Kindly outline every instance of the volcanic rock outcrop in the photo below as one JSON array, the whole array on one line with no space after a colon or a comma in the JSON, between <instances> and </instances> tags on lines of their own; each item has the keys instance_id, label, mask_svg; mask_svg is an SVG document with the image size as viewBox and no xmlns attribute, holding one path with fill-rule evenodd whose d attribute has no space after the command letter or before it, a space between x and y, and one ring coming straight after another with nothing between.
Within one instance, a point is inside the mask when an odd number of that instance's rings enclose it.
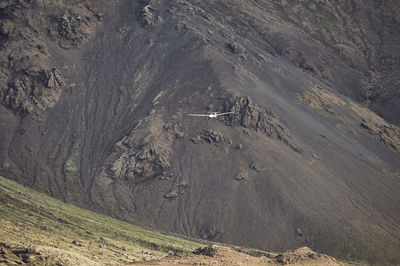
<instances>
[{"instance_id":1,"label":"volcanic rock outcrop","mask_svg":"<svg viewBox=\"0 0 400 266\"><path fill-rule=\"evenodd\" d=\"M93 32L96 25L101 19L102 14L83 1L76 1L71 5L59 3L36 1L3 1L0 6L1 10L1 18L0 29L2 56L0 60L0 99L3 104L19 115L24 115L28 113L34 113L39 116L41 112L53 107L58 100L63 89L67 85L60 70L55 69L52 54L54 48L54 42L58 42L59 46L64 49L78 48Z\"/></svg>"}]
</instances>

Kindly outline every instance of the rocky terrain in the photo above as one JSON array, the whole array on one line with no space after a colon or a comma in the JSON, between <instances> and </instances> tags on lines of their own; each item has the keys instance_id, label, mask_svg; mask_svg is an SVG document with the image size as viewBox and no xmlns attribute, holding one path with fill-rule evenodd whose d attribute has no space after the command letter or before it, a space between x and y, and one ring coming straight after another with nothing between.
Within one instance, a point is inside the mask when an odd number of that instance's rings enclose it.
<instances>
[{"instance_id":1,"label":"rocky terrain","mask_svg":"<svg viewBox=\"0 0 400 266\"><path fill-rule=\"evenodd\" d=\"M256 257L241 253L227 247L213 246L209 247L205 247L197 249L192 254L188 254L175 256L171 256L158 260L147 262L139 262L132 265L322 265L349 265L347 264L341 263L326 255L316 253L305 247L279 254L271 258L263 256L259 257Z\"/></svg>"},{"instance_id":2,"label":"rocky terrain","mask_svg":"<svg viewBox=\"0 0 400 266\"><path fill-rule=\"evenodd\" d=\"M22 186L12 181L0 177L0 265L121 265L125 264L168 265L178 264L183 265L192 265L201 263L223 265L232 264L257 265L255 264L270 265L316 263L330 265L339 265L336 260L325 255L316 253L307 248L302 248L280 254L251 249L213 245L208 245L148 231L120 221L69 205Z\"/></svg>"},{"instance_id":3,"label":"rocky terrain","mask_svg":"<svg viewBox=\"0 0 400 266\"><path fill-rule=\"evenodd\" d=\"M323 253L347 260L366 261L372 264L399 264L400 242L400 75L399 71L400 7L396 1L316 0L300 1L132 0L95 1L5 0L0 3L0 175L67 202L145 227L203 239L267 250L281 251L306 246ZM214 119L187 116L188 113L206 113L212 111L232 111L236 113Z\"/></svg>"}]
</instances>

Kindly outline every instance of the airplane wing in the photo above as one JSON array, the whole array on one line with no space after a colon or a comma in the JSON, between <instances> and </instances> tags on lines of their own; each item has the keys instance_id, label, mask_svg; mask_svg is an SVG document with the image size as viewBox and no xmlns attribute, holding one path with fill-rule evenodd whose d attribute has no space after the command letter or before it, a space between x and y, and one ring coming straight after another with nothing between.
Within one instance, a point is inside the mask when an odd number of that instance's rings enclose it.
<instances>
[{"instance_id":1,"label":"airplane wing","mask_svg":"<svg viewBox=\"0 0 400 266\"><path fill-rule=\"evenodd\" d=\"M210 115L200 114L188 114L186 115L193 116L207 116L207 117Z\"/></svg>"},{"instance_id":2,"label":"airplane wing","mask_svg":"<svg viewBox=\"0 0 400 266\"><path fill-rule=\"evenodd\" d=\"M232 111L230 112L218 113L217 116L224 115L234 113L236 113Z\"/></svg>"}]
</instances>

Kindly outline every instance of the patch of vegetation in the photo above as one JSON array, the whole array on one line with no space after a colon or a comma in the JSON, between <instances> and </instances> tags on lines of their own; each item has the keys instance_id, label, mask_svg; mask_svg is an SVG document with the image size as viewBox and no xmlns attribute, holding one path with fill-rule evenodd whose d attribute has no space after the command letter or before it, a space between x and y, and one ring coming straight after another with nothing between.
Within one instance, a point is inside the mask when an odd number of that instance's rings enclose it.
<instances>
[{"instance_id":1,"label":"patch of vegetation","mask_svg":"<svg viewBox=\"0 0 400 266\"><path fill-rule=\"evenodd\" d=\"M146 82L142 80L144 78L143 75L147 69L147 65L146 64L138 70L135 74L132 81L131 85L131 89L134 93L131 95L131 99L132 105L130 109L131 112L135 109L138 103L138 99L142 96L144 92L146 87L145 86Z\"/></svg>"},{"instance_id":2,"label":"patch of vegetation","mask_svg":"<svg viewBox=\"0 0 400 266\"><path fill-rule=\"evenodd\" d=\"M154 98L152 101L152 104L153 106L158 104L159 103L159 99L162 97L165 92L164 90L161 90Z\"/></svg>"},{"instance_id":3,"label":"patch of vegetation","mask_svg":"<svg viewBox=\"0 0 400 266\"><path fill-rule=\"evenodd\" d=\"M67 204L25 187L14 182L0 177L0 243L13 246L18 245L31 245L40 249L41 256L47 252L46 261L58 261L63 259L62 252L68 253L68 258L74 257L74 261L84 264L88 261L82 261L83 258L100 264L109 263L129 263L146 259L158 259L168 255L169 251L186 253L191 252L202 245L202 244L145 230L124 222Z\"/></svg>"}]
</instances>

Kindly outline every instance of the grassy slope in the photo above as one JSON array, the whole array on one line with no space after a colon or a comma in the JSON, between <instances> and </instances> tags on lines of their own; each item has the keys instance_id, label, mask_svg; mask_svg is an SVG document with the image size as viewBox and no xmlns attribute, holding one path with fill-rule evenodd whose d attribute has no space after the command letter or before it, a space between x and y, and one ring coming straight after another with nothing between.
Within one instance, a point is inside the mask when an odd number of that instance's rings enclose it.
<instances>
[{"instance_id":1,"label":"grassy slope","mask_svg":"<svg viewBox=\"0 0 400 266\"><path fill-rule=\"evenodd\" d=\"M121 221L70 205L23 186L0 176L0 266L6 260L10 263L23 261L27 258L33 258L34 265L52 265L56 264L67 265L125 264L137 261L159 259L171 253L190 252L197 248L206 245L200 243L148 231ZM256 256L276 257L278 253L267 252L255 249L231 246L234 250Z\"/></svg>"},{"instance_id":2,"label":"grassy slope","mask_svg":"<svg viewBox=\"0 0 400 266\"><path fill-rule=\"evenodd\" d=\"M141 260L160 258L172 251L177 252L189 252L202 245L201 244L144 230L133 225L69 205L40 193L22 186L12 181L0 177L0 242L14 245L19 243L30 244L41 249L41 254L47 255L47 261L58 259L56 254L63 253L70 254L69 257L74 257L74 263L85 257L91 262L108 263L126 263ZM88 260L79 262L87 264Z\"/></svg>"}]
</instances>

